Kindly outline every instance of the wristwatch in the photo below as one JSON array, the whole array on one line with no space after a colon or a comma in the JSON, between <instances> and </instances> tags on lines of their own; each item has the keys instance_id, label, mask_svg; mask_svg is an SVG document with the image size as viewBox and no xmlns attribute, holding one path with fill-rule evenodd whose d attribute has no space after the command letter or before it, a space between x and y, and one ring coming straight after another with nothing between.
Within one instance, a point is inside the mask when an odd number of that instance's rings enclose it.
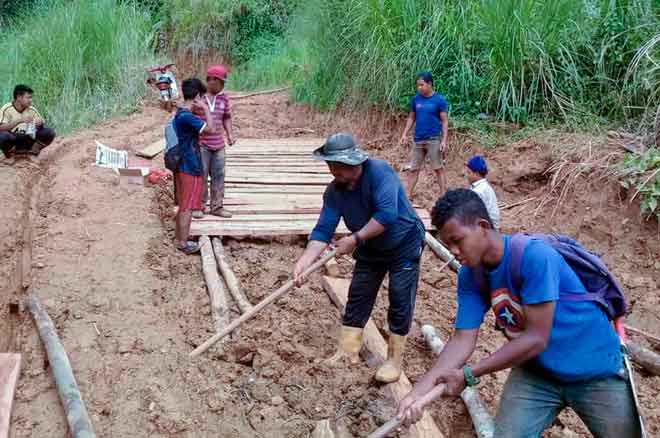
<instances>
[{"instance_id":1,"label":"wristwatch","mask_svg":"<svg viewBox=\"0 0 660 438\"><path fill-rule=\"evenodd\" d=\"M472 369L470 365L465 365L463 368L463 372L466 383L467 386L472 387L477 385L480 383L480 379L475 377L473 374Z\"/></svg>"}]
</instances>

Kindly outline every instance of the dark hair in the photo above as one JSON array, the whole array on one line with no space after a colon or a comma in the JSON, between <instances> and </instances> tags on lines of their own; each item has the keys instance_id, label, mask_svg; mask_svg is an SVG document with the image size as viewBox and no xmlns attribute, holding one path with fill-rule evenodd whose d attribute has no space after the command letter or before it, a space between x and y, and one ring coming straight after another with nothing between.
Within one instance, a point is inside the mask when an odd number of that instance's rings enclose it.
<instances>
[{"instance_id":1,"label":"dark hair","mask_svg":"<svg viewBox=\"0 0 660 438\"><path fill-rule=\"evenodd\" d=\"M184 100L191 100L195 99L198 95L206 93L206 88L200 79L196 78L190 78L183 81L181 85L182 95L183 93Z\"/></svg>"},{"instance_id":2,"label":"dark hair","mask_svg":"<svg viewBox=\"0 0 660 438\"><path fill-rule=\"evenodd\" d=\"M433 77L431 72L427 71L424 71L417 74L416 80L420 79L427 83L428 83L433 86Z\"/></svg>"},{"instance_id":3,"label":"dark hair","mask_svg":"<svg viewBox=\"0 0 660 438\"><path fill-rule=\"evenodd\" d=\"M446 192L436 203L431 212L432 224L439 230L444 226L446 222L453 218L458 219L462 225L474 225L481 219L487 220L493 229L494 227L483 200L473 191L468 189L454 189Z\"/></svg>"},{"instance_id":4,"label":"dark hair","mask_svg":"<svg viewBox=\"0 0 660 438\"><path fill-rule=\"evenodd\" d=\"M28 86L23 84L19 84L14 87L13 93L13 97L15 101L17 98L26 94L33 94L33 89L32 89Z\"/></svg>"}]
</instances>

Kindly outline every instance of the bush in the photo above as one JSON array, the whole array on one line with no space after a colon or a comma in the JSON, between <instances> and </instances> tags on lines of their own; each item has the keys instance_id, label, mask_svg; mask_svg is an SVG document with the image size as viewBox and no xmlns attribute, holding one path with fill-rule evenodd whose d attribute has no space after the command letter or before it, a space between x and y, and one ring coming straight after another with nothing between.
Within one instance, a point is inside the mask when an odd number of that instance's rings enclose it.
<instances>
[{"instance_id":1,"label":"bush","mask_svg":"<svg viewBox=\"0 0 660 438\"><path fill-rule=\"evenodd\" d=\"M640 155L635 155L629 154L622 165L622 178L621 183L624 188L635 191L632 197L631 201L640 195L641 199L641 208L642 214L648 217L655 217L660 221L660 149L652 148Z\"/></svg>"},{"instance_id":2,"label":"bush","mask_svg":"<svg viewBox=\"0 0 660 438\"><path fill-rule=\"evenodd\" d=\"M264 0L199 0L192 2L188 0L163 0L159 12L157 28L164 36L170 47L181 55L191 53L194 62L198 62L209 54L216 55L236 63L246 62L258 54L268 50L272 41L284 34L287 27L289 15L296 5L295 0L270 1Z\"/></svg>"},{"instance_id":3,"label":"bush","mask_svg":"<svg viewBox=\"0 0 660 438\"><path fill-rule=\"evenodd\" d=\"M146 14L131 3L112 0L96 0L92 8L86 0L56 0L42 3L33 9L24 12L0 37L0 44L8 55L8 59L0 64L0 75L3 79L0 89L0 96L4 102L11 100L12 87L18 83L29 84L35 91L35 104L53 126L63 133L90 124L134 107L146 91L145 70L157 61L149 47L151 21Z\"/></svg>"}]
</instances>

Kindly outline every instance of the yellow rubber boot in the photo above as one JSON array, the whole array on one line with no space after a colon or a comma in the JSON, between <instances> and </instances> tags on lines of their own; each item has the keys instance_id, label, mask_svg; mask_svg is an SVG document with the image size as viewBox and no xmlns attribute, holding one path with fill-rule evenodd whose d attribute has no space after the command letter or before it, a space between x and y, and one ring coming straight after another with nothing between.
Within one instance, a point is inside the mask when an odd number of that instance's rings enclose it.
<instances>
[{"instance_id":1,"label":"yellow rubber boot","mask_svg":"<svg viewBox=\"0 0 660 438\"><path fill-rule=\"evenodd\" d=\"M350 364L358 364L360 361L359 355L363 341L363 329L354 327L342 326L338 344L338 350L333 356L323 361L328 365L336 365L344 358L346 358Z\"/></svg>"},{"instance_id":2,"label":"yellow rubber boot","mask_svg":"<svg viewBox=\"0 0 660 438\"><path fill-rule=\"evenodd\" d=\"M376 373L375 378L377 381L385 383L391 383L398 380L402 371L402 359L407 337L390 333L388 347L388 359L379 368Z\"/></svg>"}]
</instances>

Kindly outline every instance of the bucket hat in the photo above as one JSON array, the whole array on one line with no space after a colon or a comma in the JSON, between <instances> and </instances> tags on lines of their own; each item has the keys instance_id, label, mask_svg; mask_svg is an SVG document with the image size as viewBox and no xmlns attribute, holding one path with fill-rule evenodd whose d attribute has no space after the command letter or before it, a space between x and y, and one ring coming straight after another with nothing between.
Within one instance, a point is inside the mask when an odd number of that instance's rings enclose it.
<instances>
[{"instance_id":1,"label":"bucket hat","mask_svg":"<svg viewBox=\"0 0 660 438\"><path fill-rule=\"evenodd\" d=\"M368 155L355 140L352 134L346 133L337 133L328 137L324 145L314 151L313 156L316 160L338 162L352 166L356 166L361 164L368 159Z\"/></svg>"}]
</instances>

